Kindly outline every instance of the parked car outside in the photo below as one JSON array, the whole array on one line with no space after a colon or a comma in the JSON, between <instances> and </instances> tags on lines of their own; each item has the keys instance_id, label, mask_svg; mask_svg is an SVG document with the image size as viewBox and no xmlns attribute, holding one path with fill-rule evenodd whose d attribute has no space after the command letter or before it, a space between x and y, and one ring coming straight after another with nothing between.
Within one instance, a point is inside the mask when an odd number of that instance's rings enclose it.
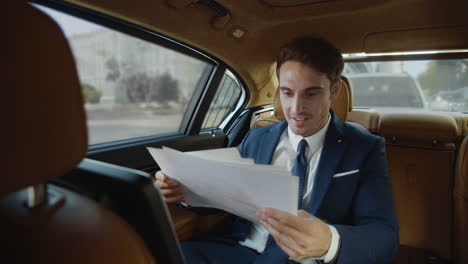
<instances>
[{"instance_id":1,"label":"parked car outside","mask_svg":"<svg viewBox=\"0 0 468 264\"><path fill-rule=\"evenodd\" d=\"M427 104L420 87L416 80L408 74L404 73L364 73L362 74L351 74L347 75L353 90L353 103L355 107L377 108L380 109L384 108L403 109L427 109Z\"/></svg>"},{"instance_id":2,"label":"parked car outside","mask_svg":"<svg viewBox=\"0 0 468 264\"><path fill-rule=\"evenodd\" d=\"M467 107L468 107L467 101L468 97L466 96L467 92L463 91L463 89L468 90L468 88L461 88L456 90L450 91L441 91L431 96L431 100L429 104L430 109L434 111L440 111L459 112L468 111Z\"/></svg>"}]
</instances>

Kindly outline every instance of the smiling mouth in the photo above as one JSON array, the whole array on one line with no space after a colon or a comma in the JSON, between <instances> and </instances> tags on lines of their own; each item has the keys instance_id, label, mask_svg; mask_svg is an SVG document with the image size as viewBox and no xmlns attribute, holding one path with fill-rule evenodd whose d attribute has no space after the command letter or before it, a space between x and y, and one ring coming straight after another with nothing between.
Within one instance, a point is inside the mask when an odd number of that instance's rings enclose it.
<instances>
[{"instance_id":1,"label":"smiling mouth","mask_svg":"<svg viewBox=\"0 0 468 264\"><path fill-rule=\"evenodd\" d=\"M293 117L292 119L296 121L303 121L309 119L305 117Z\"/></svg>"}]
</instances>

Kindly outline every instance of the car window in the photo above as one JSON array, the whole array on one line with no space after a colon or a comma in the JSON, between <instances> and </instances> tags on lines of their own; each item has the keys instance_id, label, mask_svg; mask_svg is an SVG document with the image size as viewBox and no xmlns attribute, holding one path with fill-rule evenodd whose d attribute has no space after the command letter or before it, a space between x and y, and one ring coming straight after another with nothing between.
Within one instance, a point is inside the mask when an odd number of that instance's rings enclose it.
<instances>
[{"instance_id":1,"label":"car window","mask_svg":"<svg viewBox=\"0 0 468 264\"><path fill-rule=\"evenodd\" d=\"M68 40L74 55L84 98L88 124L89 144L94 144L153 135L181 132L181 123L195 89L206 67L212 67L209 63L162 46L127 35L45 7L39 6L42 10L46 12L60 25Z\"/></svg>"},{"instance_id":2,"label":"car window","mask_svg":"<svg viewBox=\"0 0 468 264\"><path fill-rule=\"evenodd\" d=\"M353 102L355 107L367 107L381 109L389 108L396 109L407 109L456 112L468 112L468 59L452 59L448 60L425 60L403 61L361 62L346 62L344 72L351 84L353 95Z\"/></svg>"},{"instance_id":3,"label":"car window","mask_svg":"<svg viewBox=\"0 0 468 264\"><path fill-rule=\"evenodd\" d=\"M244 96L242 87L240 83L234 75L227 69L220 83L216 93L205 118L203 122L202 129L219 128L223 122L229 119L229 115L235 112L235 111L239 106L239 102L242 102L241 97Z\"/></svg>"}]
</instances>

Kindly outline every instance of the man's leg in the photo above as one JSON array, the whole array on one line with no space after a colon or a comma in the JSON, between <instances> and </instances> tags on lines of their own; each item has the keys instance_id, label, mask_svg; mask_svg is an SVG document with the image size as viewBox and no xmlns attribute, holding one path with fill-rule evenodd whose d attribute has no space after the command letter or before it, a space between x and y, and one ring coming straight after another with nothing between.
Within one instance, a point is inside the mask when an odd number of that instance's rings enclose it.
<instances>
[{"instance_id":1,"label":"man's leg","mask_svg":"<svg viewBox=\"0 0 468 264\"><path fill-rule=\"evenodd\" d=\"M258 254L256 251L238 244L234 245L230 245L214 242L192 241L181 241L181 246L185 259L185 264L230 264L249 263L253 261Z\"/></svg>"}]
</instances>

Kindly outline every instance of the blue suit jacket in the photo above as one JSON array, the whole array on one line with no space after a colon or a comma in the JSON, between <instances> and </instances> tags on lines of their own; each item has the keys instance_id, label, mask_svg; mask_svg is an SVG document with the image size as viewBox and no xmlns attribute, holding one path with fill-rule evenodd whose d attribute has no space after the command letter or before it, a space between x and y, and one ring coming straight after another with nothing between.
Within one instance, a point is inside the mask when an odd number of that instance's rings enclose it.
<instances>
[{"instance_id":1,"label":"blue suit jacket","mask_svg":"<svg viewBox=\"0 0 468 264\"><path fill-rule=\"evenodd\" d=\"M331 111L332 117L325 141L315 180L310 204L303 209L336 227L341 237L340 249L335 262L340 264L351 263L389 263L395 256L399 246L399 230L394 211L389 181L385 151L385 143L383 139L360 130L341 121ZM257 164L270 164L277 144L283 131L287 128L287 122L284 121L274 125L250 130L239 148L242 157L253 158ZM251 222L236 216L229 216L206 235L204 239L220 241L227 243L235 243L246 238L251 228ZM332 177L337 173L353 171L360 170L356 173L340 177Z\"/></svg>"}]
</instances>

